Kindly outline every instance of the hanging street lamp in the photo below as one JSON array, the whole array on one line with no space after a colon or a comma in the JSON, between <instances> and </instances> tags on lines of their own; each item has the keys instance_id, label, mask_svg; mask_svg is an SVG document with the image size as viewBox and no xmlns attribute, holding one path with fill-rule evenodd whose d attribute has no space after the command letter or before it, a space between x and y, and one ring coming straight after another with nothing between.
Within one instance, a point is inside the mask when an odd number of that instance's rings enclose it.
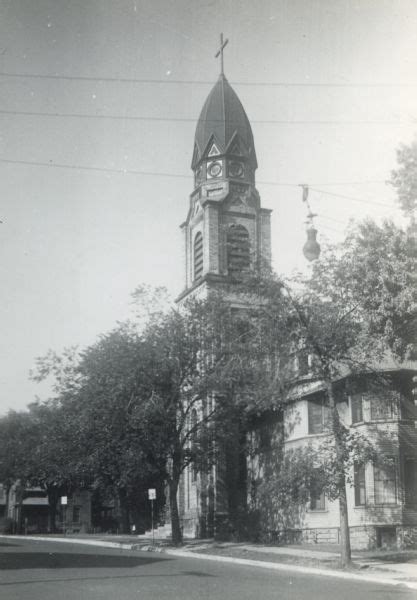
<instances>
[{"instance_id":1,"label":"hanging street lamp","mask_svg":"<svg viewBox=\"0 0 417 600\"><path fill-rule=\"evenodd\" d=\"M309 262L318 259L321 249L319 244L316 239L317 234L317 230L314 226L313 220L316 214L312 213L311 208L308 201L308 196L309 190L308 186L303 184L302 187L302 199L306 204L308 210L307 217L306 226L307 240L303 247L303 253Z\"/></svg>"}]
</instances>

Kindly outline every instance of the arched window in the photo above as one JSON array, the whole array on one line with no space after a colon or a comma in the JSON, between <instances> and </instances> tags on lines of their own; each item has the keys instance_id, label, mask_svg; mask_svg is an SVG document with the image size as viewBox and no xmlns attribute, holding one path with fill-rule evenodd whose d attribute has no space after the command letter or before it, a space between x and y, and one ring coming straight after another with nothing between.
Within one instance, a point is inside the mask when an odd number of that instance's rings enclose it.
<instances>
[{"instance_id":1,"label":"arched window","mask_svg":"<svg viewBox=\"0 0 417 600\"><path fill-rule=\"evenodd\" d=\"M227 265L229 274L236 275L243 270L250 268L250 249L249 234L246 228L238 224L230 225L227 235Z\"/></svg>"},{"instance_id":2,"label":"arched window","mask_svg":"<svg viewBox=\"0 0 417 600\"><path fill-rule=\"evenodd\" d=\"M194 280L201 278L203 273L203 237L201 233L202 232L198 232L194 239Z\"/></svg>"}]
</instances>

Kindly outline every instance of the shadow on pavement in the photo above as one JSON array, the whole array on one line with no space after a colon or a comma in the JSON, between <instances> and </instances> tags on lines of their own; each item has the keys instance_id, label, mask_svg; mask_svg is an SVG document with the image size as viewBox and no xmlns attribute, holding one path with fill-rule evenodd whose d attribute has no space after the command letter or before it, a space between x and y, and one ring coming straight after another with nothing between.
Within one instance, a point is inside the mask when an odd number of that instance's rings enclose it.
<instances>
[{"instance_id":1,"label":"shadow on pavement","mask_svg":"<svg viewBox=\"0 0 417 600\"><path fill-rule=\"evenodd\" d=\"M62 583L86 581L103 581L108 580L113 581L119 579L125 580L128 579L132 579L155 578L155 574L142 574L128 575L125 574L121 575L96 576L80 577L74 577L62 578L52 577L48 579L12 580L14 581L0 582L0 587L4 587L18 585L31 585L42 583ZM195 572L191 571L183 571L176 573L165 573L156 575L159 578L166 578L170 579L180 577L193 577L216 578L216 576L208 573Z\"/></svg>"},{"instance_id":2,"label":"shadow on pavement","mask_svg":"<svg viewBox=\"0 0 417 600\"><path fill-rule=\"evenodd\" d=\"M0 570L33 569L54 569L77 568L77 569L100 568L108 569L115 568L132 568L170 559L164 559L153 556L151 557L138 557L107 555L87 554L57 553L35 552L37 553L21 552L5 552L0 554Z\"/></svg>"}]
</instances>

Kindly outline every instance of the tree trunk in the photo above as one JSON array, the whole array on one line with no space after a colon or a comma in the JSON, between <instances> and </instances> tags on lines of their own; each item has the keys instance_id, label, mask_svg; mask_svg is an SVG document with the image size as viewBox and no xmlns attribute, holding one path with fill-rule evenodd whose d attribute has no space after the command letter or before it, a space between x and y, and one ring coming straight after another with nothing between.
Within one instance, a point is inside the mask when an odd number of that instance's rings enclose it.
<instances>
[{"instance_id":1,"label":"tree trunk","mask_svg":"<svg viewBox=\"0 0 417 600\"><path fill-rule=\"evenodd\" d=\"M169 483L169 496L171 519L172 539L173 545L181 545L183 540L182 539L182 533L180 523L178 505L177 498L177 494L179 482L179 478L173 476Z\"/></svg>"},{"instance_id":2,"label":"tree trunk","mask_svg":"<svg viewBox=\"0 0 417 600\"><path fill-rule=\"evenodd\" d=\"M351 565L351 549L346 489L346 481L344 469L343 458L344 454L343 449L343 442L340 435L343 426L340 422L339 414L337 410L332 381L327 381L327 390L332 422L332 431L334 438L336 454L336 458L341 470L338 475L337 486L339 502L340 536L341 560L341 567L347 567Z\"/></svg>"},{"instance_id":3,"label":"tree trunk","mask_svg":"<svg viewBox=\"0 0 417 600\"><path fill-rule=\"evenodd\" d=\"M48 499L49 506L48 523L48 528L51 533L55 533L57 529L56 525L57 507L58 502L60 494L55 487L51 487L47 486L46 488Z\"/></svg>"},{"instance_id":4,"label":"tree trunk","mask_svg":"<svg viewBox=\"0 0 417 600\"><path fill-rule=\"evenodd\" d=\"M128 504L127 494L125 489L119 489L118 492L121 514L121 525L122 533L130 533L130 517L129 513Z\"/></svg>"},{"instance_id":5,"label":"tree trunk","mask_svg":"<svg viewBox=\"0 0 417 600\"><path fill-rule=\"evenodd\" d=\"M49 503L48 528L51 533L55 533L56 531L56 510L57 502L56 498L51 499L50 497L49 499Z\"/></svg>"},{"instance_id":6,"label":"tree trunk","mask_svg":"<svg viewBox=\"0 0 417 600\"><path fill-rule=\"evenodd\" d=\"M7 484L6 482L4 490L5 492L5 517L9 517L10 505L10 492L11 486L8 482Z\"/></svg>"},{"instance_id":7,"label":"tree trunk","mask_svg":"<svg viewBox=\"0 0 417 600\"><path fill-rule=\"evenodd\" d=\"M341 567L347 567L351 565L351 552L350 537L348 517L345 477L343 475L343 481L340 482L339 501L340 532L341 563Z\"/></svg>"}]
</instances>

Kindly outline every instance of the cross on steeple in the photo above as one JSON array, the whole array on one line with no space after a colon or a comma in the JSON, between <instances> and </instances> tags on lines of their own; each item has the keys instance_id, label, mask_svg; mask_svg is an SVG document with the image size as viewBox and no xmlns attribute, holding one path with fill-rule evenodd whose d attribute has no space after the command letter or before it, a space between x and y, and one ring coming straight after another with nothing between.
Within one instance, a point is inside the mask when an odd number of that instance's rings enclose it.
<instances>
[{"instance_id":1,"label":"cross on steeple","mask_svg":"<svg viewBox=\"0 0 417 600\"><path fill-rule=\"evenodd\" d=\"M225 74L224 73L224 61L223 52L225 47L228 43L228 39L224 40L223 39L223 33L221 33L220 36L220 47L215 56L215 58L221 57L221 75Z\"/></svg>"}]
</instances>

